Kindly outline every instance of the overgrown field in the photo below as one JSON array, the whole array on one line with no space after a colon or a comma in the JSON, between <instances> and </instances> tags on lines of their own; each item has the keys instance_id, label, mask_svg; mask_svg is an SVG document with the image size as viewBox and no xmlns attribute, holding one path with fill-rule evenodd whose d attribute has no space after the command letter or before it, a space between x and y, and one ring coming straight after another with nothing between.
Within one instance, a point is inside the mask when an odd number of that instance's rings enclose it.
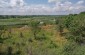
<instances>
[{"instance_id":1,"label":"overgrown field","mask_svg":"<svg viewBox=\"0 0 85 55\"><path fill-rule=\"evenodd\" d=\"M65 16L32 16L34 17L30 16L26 16L22 17L24 16L19 17L15 16L8 18L5 17L3 20L3 16L0 20L0 55L85 55L85 13L83 12L79 14L74 15L76 14L72 14Z\"/></svg>"}]
</instances>

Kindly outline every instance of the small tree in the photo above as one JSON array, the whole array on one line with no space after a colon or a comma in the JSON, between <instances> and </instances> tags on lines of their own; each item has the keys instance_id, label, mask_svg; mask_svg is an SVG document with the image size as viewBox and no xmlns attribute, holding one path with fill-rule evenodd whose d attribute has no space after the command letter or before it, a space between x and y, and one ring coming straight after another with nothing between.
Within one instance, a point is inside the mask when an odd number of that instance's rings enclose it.
<instances>
[{"instance_id":1,"label":"small tree","mask_svg":"<svg viewBox=\"0 0 85 55\"><path fill-rule=\"evenodd\" d=\"M13 55L12 52L12 47L8 47L8 50L7 55Z\"/></svg>"},{"instance_id":2,"label":"small tree","mask_svg":"<svg viewBox=\"0 0 85 55\"><path fill-rule=\"evenodd\" d=\"M38 21L31 21L30 25L32 28L33 33L35 40L37 35L37 34L40 30L39 23Z\"/></svg>"},{"instance_id":3,"label":"small tree","mask_svg":"<svg viewBox=\"0 0 85 55\"><path fill-rule=\"evenodd\" d=\"M22 32L20 32L20 37L23 38L24 37Z\"/></svg>"},{"instance_id":4,"label":"small tree","mask_svg":"<svg viewBox=\"0 0 85 55\"><path fill-rule=\"evenodd\" d=\"M61 36L62 36L64 27L63 23L63 19L61 19L63 18L59 19L59 21L57 25L57 28Z\"/></svg>"},{"instance_id":5,"label":"small tree","mask_svg":"<svg viewBox=\"0 0 85 55\"><path fill-rule=\"evenodd\" d=\"M59 30L61 36L63 33L63 26L61 25L59 25Z\"/></svg>"}]
</instances>

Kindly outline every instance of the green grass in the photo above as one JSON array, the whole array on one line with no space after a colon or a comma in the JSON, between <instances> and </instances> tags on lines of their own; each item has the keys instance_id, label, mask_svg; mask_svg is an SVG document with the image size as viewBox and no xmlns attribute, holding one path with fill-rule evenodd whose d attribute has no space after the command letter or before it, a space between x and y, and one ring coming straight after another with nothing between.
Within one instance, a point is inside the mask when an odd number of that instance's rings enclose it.
<instances>
[{"instance_id":1,"label":"green grass","mask_svg":"<svg viewBox=\"0 0 85 55\"><path fill-rule=\"evenodd\" d=\"M0 41L3 41L1 42L0 43L0 54L3 55L8 55L8 53L10 53L9 55L85 55L85 45L83 44L79 44L74 41L75 40L70 40L67 38L65 37L67 37L66 34L69 34L70 31L65 27L63 31L64 35L60 35L60 32L58 30L58 25L55 25L56 22L54 21L52 21L56 18L52 16L52 17L47 16L45 17L41 16L43 17L39 16L39 17L27 18L17 18L13 19L15 18L5 19L0 19L0 27L2 26L2 28L0 28L0 35L1 33L0 37ZM46 24L40 24L37 22L43 22ZM7 51L9 50L9 47L11 51ZM62 21L61 23L63 23ZM75 37L74 35L73 37ZM69 38L71 38L70 36Z\"/></svg>"}]
</instances>

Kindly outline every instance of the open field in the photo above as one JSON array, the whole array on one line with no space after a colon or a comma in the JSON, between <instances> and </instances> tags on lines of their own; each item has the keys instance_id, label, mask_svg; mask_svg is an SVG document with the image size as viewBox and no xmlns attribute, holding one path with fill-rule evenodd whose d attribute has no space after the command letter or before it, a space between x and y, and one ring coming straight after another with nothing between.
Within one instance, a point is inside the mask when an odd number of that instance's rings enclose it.
<instances>
[{"instance_id":1,"label":"open field","mask_svg":"<svg viewBox=\"0 0 85 55\"><path fill-rule=\"evenodd\" d=\"M26 16L28 17L22 16L23 18L20 17L20 18L16 16L15 17L7 18L5 16L4 20L2 17L0 20L0 55L85 55L85 13L82 13L78 14L73 14L65 16Z\"/></svg>"}]
</instances>

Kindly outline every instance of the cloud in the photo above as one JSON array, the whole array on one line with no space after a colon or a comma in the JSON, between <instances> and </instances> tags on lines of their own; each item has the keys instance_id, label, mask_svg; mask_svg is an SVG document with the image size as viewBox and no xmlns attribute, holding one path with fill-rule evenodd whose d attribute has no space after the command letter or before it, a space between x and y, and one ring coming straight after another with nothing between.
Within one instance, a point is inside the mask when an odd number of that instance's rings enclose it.
<instances>
[{"instance_id":1,"label":"cloud","mask_svg":"<svg viewBox=\"0 0 85 55\"><path fill-rule=\"evenodd\" d=\"M72 2L66 1L64 2L56 2L55 6L53 7L55 8L53 8L56 13L59 12L57 13L62 12L60 13L67 12L68 14L71 13L78 13L82 11L85 11L85 6L81 4L85 3L83 2L85 1L79 1L74 4Z\"/></svg>"},{"instance_id":2,"label":"cloud","mask_svg":"<svg viewBox=\"0 0 85 55\"><path fill-rule=\"evenodd\" d=\"M23 7L26 3L25 4L24 0L0 0L0 6L1 8L12 7L12 8L17 7Z\"/></svg>"},{"instance_id":3,"label":"cloud","mask_svg":"<svg viewBox=\"0 0 85 55\"><path fill-rule=\"evenodd\" d=\"M62 3L60 2L55 4L57 5L54 7L55 11L68 11L69 9L72 5L72 3L70 2L66 2Z\"/></svg>"},{"instance_id":4,"label":"cloud","mask_svg":"<svg viewBox=\"0 0 85 55\"><path fill-rule=\"evenodd\" d=\"M48 0L48 2L60 2L67 1L69 0Z\"/></svg>"},{"instance_id":5,"label":"cloud","mask_svg":"<svg viewBox=\"0 0 85 55\"><path fill-rule=\"evenodd\" d=\"M10 0L10 6L13 7L21 7L25 5L25 4L24 0Z\"/></svg>"},{"instance_id":6,"label":"cloud","mask_svg":"<svg viewBox=\"0 0 85 55\"><path fill-rule=\"evenodd\" d=\"M2 14L7 15L5 14L12 15L50 15L48 14L52 15L55 14L53 15L57 14L55 15L65 14L74 13L78 13L82 11L85 11L85 5L82 5L85 3L84 0L79 0L74 4L75 3L68 1L70 0L48 0L48 4L50 2L55 2L53 6L49 6L52 4L48 5L44 4L38 4L26 5L28 4L24 1L26 0L1 0L0 3L0 14Z\"/></svg>"},{"instance_id":7,"label":"cloud","mask_svg":"<svg viewBox=\"0 0 85 55\"><path fill-rule=\"evenodd\" d=\"M84 3L84 0L81 0L76 3L79 4L79 5Z\"/></svg>"},{"instance_id":8,"label":"cloud","mask_svg":"<svg viewBox=\"0 0 85 55\"><path fill-rule=\"evenodd\" d=\"M8 4L7 0L0 0L0 8L7 7L9 6L9 2Z\"/></svg>"}]
</instances>

